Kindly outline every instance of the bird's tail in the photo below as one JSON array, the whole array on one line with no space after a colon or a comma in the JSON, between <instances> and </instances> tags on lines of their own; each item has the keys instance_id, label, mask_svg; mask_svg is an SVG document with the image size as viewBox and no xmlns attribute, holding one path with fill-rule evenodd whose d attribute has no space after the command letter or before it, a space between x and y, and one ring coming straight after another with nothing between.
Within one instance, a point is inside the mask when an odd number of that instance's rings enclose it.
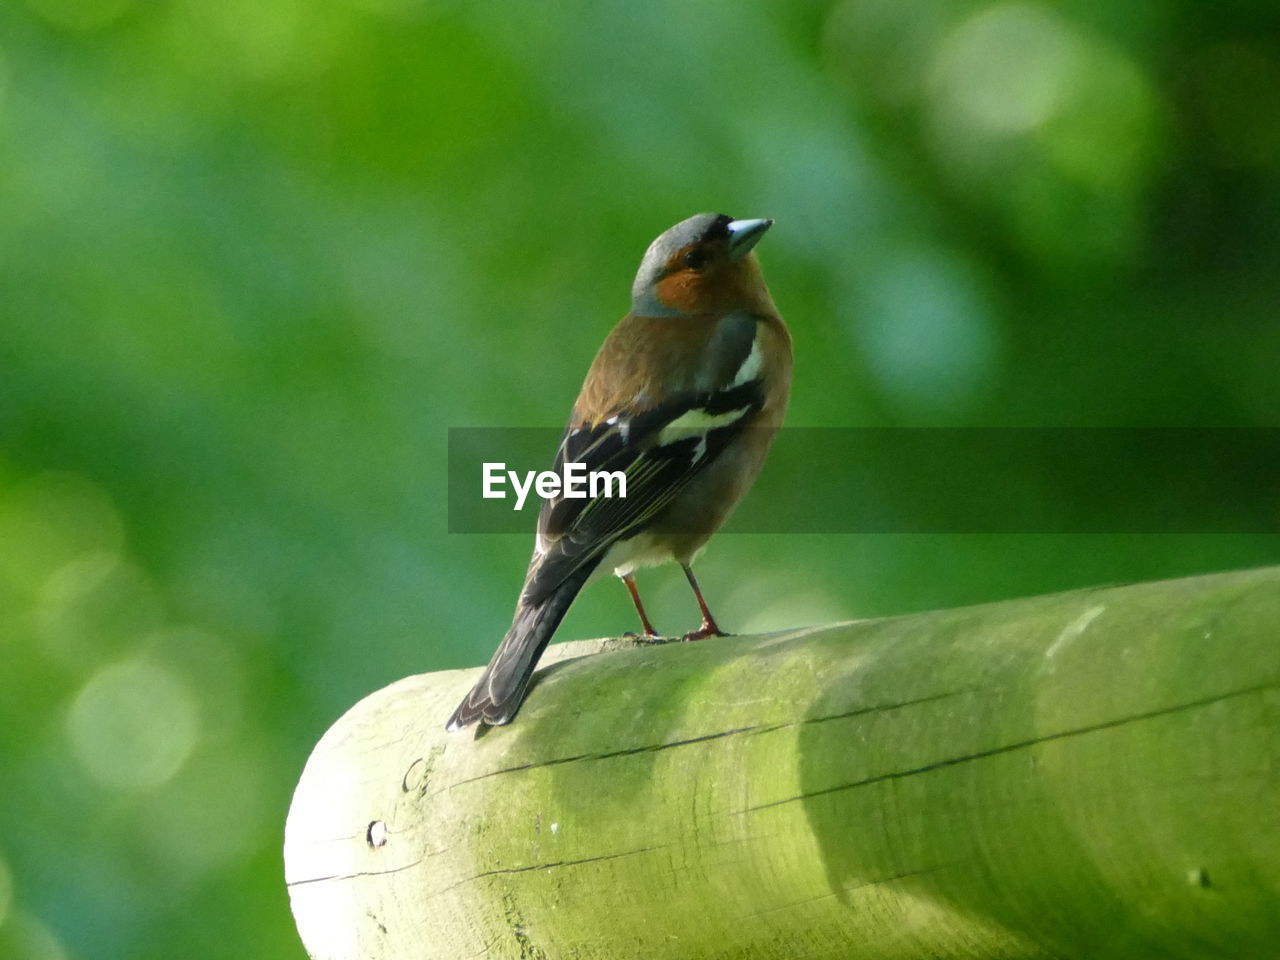
<instances>
[{"instance_id":1,"label":"bird's tail","mask_svg":"<svg viewBox=\"0 0 1280 960\"><path fill-rule=\"evenodd\" d=\"M524 699L538 659L595 565L589 564L576 571L565 581L535 603L528 603L522 594L512 624L478 682L454 712L447 724L447 731L455 731L478 720L490 725L505 725L513 719Z\"/></svg>"}]
</instances>

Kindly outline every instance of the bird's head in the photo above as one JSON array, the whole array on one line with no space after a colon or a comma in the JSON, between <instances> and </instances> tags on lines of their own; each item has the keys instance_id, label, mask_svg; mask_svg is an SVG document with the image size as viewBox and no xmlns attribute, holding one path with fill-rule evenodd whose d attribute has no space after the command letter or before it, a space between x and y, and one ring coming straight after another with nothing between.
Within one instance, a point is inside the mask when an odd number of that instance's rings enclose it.
<instances>
[{"instance_id":1,"label":"bird's head","mask_svg":"<svg viewBox=\"0 0 1280 960\"><path fill-rule=\"evenodd\" d=\"M757 312L771 312L774 308L752 249L774 221L770 219L735 219L723 214L705 213L693 216L671 227L655 239L646 252L634 281L632 293L632 313L644 316L673 316L728 312L741 309Z\"/></svg>"}]
</instances>

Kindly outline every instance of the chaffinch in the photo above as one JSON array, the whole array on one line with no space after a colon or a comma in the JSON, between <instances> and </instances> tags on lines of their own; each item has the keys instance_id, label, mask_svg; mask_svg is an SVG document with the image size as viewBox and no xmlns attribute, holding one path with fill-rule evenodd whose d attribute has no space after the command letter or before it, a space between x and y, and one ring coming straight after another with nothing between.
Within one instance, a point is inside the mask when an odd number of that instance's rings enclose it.
<instances>
[{"instance_id":1,"label":"chaffinch","mask_svg":"<svg viewBox=\"0 0 1280 960\"><path fill-rule=\"evenodd\" d=\"M644 610L633 575L638 568L673 560L681 564L699 605L703 622L683 640L723 635L701 593L690 563L754 482L785 414L792 371L791 337L769 294L753 248L774 221L705 213L686 219L661 234L647 249L633 284L631 309L606 338L588 372L556 454L555 473L561 474L564 463L584 463L587 470L625 471L626 497L552 498L543 502L538 522L536 543L512 624L482 676L448 721L451 732L479 720L492 726L511 722L523 700L538 659L582 586L609 569L627 585L647 637L658 636Z\"/></svg>"}]
</instances>

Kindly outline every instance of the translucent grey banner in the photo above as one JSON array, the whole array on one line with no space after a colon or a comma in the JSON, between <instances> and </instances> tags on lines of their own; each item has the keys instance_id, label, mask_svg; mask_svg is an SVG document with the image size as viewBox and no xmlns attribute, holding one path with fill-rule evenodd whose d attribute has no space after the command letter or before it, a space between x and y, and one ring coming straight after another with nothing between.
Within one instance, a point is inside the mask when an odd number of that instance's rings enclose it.
<instances>
[{"instance_id":1,"label":"translucent grey banner","mask_svg":"<svg viewBox=\"0 0 1280 960\"><path fill-rule=\"evenodd\" d=\"M1099 428L787 428L781 431L758 482L726 526L726 533L1280 533L1280 429L1218 428L1103 429ZM449 532L456 533L532 532L541 502L535 486L526 487L526 502L516 511L517 484L527 484L526 473L550 470L561 431L541 428L452 428L449 432ZM489 492L506 494L485 498L485 464L489 464Z\"/></svg>"}]
</instances>

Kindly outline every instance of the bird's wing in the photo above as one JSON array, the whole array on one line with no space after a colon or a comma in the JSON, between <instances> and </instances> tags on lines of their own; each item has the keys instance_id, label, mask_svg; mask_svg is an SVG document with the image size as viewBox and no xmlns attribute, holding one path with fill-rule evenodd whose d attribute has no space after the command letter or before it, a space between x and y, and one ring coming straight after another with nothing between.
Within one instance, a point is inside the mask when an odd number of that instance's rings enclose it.
<instances>
[{"instance_id":1,"label":"bird's wing","mask_svg":"<svg viewBox=\"0 0 1280 960\"><path fill-rule=\"evenodd\" d=\"M682 394L640 412L618 414L597 424L569 424L555 458L555 472L562 475L565 463L583 463L587 472L621 472L625 477L626 498L618 496L619 485L615 482L612 496L603 495L579 497L560 496L544 501L538 522L538 547L525 584L524 600L531 603L548 594L586 563L594 565L613 543L638 533L689 481L719 457L730 441L748 427L765 402L759 378L721 390Z\"/></svg>"}]
</instances>

